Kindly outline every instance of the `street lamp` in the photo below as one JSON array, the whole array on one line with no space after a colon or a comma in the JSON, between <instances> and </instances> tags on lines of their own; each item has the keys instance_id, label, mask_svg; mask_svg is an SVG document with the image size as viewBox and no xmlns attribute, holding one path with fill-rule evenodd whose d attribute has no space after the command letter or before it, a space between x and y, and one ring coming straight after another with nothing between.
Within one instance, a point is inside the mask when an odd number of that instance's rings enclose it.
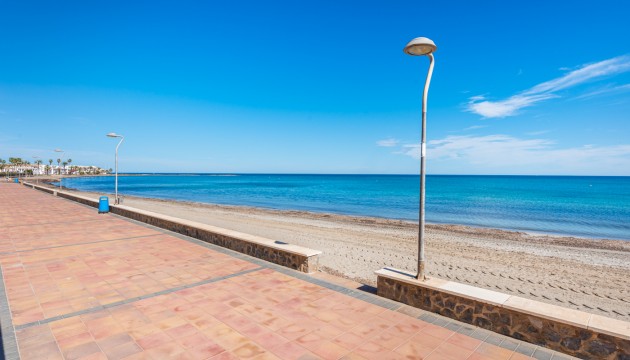
<instances>
[{"instance_id":1,"label":"street lamp","mask_svg":"<svg viewBox=\"0 0 630 360\"><path fill-rule=\"evenodd\" d=\"M424 37L419 37L412 40L405 46L404 51L407 55L418 56L426 55L429 59L430 63L425 83L422 100L422 119L421 136L420 159L421 164L420 169L420 195L419 218L418 258L418 270L416 278L420 280L425 280L425 256L424 252L425 244L424 234L425 222L425 179L426 163L425 159L426 153L426 115L427 97L432 74L434 65L434 58L432 54L438 49L433 41Z\"/></svg>"},{"instance_id":2,"label":"street lamp","mask_svg":"<svg viewBox=\"0 0 630 360\"><path fill-rule=\"evenodd\" d=\"M121 144L124 140L124 136L112 132L107 134L108 137L117 138L122 138L116 147L115 156L115 204L119 204L118 191L118 149Z\"/></svg>"},{"instance_id":3,"label":"street lamp","mask_svg":"<svg viewBox=\"0 0 630 360\"><path fill-rule=\"evenodd\" d=\"M53 151L60 153L58 152L62 153L59 159L61 161L58 163L60 179L59 178L60 187L59 185L60 191L62 188L62 183L61 170L60 165L63 160L63 156L65 153L66 152L58 148Z\"/></svg>"}]
</instances>

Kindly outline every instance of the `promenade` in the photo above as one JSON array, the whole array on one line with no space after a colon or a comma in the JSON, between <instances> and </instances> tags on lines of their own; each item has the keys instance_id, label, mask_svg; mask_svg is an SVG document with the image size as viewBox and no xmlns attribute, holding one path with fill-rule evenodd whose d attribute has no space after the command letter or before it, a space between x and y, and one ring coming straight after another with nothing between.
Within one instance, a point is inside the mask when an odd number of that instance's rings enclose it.
<instances>
[{"instance_id":1,"label":"promenade","mask_svg":"<svg viewBox=\"0 0 630 360\"><path fill-rule=\"evenodd\" d=\"M307 275L186 237L110 214L98 214L95 209L12 183L0 183L0 260L2 280L0 287L0 321L4 354L7 359L380 359L566 359L570 357L384 299L356 289L351 282L323 274Z\"/></svg>"}]
</instances>

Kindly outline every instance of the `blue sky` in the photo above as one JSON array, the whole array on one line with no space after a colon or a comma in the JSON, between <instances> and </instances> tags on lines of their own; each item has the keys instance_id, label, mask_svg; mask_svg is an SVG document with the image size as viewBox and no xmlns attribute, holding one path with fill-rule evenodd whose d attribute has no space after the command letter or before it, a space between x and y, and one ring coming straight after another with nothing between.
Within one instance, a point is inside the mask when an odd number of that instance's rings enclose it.
<instances>
[{"instance_id":1,"label":"blue sky","mask_svg":"<svg viewBox=\"0 0 630 360\"><path fill-rule=\"evenodd\" d=\"M75 163L113 167L115 141L104 134L115 131L127 137L119 151L121 172L418 173L421 92L428 65L427 58L406 56L401 49L414 36L427 36L438 44L435 69L429 97L428 130L428 172L435 174L519 174L630 175L630 24L627 20L629 1L428 2L326 1L210 2L168 1L51 2L1 1L0 10L0 157L57 158L52 149L62 148Z\"/></svg>"}]
</instances>

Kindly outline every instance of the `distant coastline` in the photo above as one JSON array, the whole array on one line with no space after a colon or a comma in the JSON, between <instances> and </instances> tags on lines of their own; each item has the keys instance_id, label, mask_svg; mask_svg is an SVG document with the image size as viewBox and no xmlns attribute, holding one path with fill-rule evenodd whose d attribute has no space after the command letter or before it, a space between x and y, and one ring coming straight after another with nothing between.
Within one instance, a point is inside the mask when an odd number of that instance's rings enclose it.
<instances>
[{"instance_id":1,"label":"distant coastline","mask_svg":"<svg viewBox=\"0 0 630 360\"><path fill-rule=\"evenodd\" d=\"M398 176L419 177L419 174L400 174L378 173L371 174L367 173L363 174L347 173L333 173L331 174L325 173L240 173L236 172L232 173L214 173L192 172L157 172L153 173L149 172L120 172L118 176L244 176L259 175L304 176ZM538 175L530 174L427 174L427 176L434 177L529 177L533 178L548 177L563 177L574 178L578 177L587 178L630 178L630 175L556 175L542 174ZM113 172L112 174L92 175L82 175L85 176L114 176Z\"/></svg>"}]
</instances>

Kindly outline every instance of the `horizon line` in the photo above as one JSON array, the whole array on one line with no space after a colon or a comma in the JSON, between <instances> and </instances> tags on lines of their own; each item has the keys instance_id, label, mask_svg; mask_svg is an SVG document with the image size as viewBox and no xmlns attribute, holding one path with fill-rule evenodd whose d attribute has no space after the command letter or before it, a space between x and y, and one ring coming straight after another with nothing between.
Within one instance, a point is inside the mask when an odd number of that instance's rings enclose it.
<instances>
[{"instance_id":1,"label":"horizon line","mask_svg":"<svg viewBox=\"0 0 630 360\"><path fill-rule=\"evenodd\" d=\"M261 172L263 173L255 172L119 172L118 175L203 175L306 175L329 176L420 176L419 174L403 173L305 173ZM558 174L427 174L427 176L511 176L534 177L546 176L549 177L630 177L630 175L594 175ZM107 175L114 175L113 173Z\"/></svg>"}]
</instances>

